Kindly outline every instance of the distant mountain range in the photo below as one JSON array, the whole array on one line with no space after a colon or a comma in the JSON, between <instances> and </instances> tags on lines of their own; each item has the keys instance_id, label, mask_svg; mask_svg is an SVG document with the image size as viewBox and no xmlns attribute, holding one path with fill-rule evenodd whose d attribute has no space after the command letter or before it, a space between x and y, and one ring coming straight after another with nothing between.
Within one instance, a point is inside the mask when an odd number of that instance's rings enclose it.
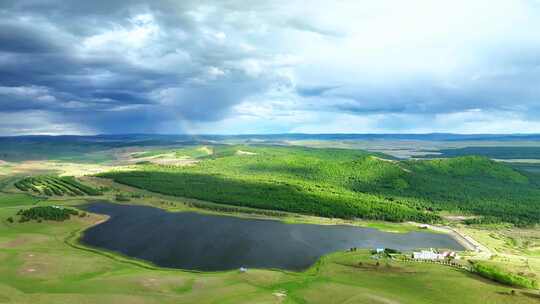
<instances>
[{"instance_id":1,"label":"distant mountain range","mask_svg":"<svg viewBox=\"0 0 540 304\"><path fill-rule=\"evenodd\" d=\"M172 142L179 141L183 142L190 141L198 142L202 141L225 140L230 139L272 141L281 140L410 140L433 141L540 141L540 134L462 134L440 133L418 134L316 134L286 133L284 134L256 134L234 135L176 135L154 134L129 134L107 135L80 136L74 135L61 135L57 136L39 135L11 136L0 137L0 142L12 141L41 142L63 142L67 141L86 142L150 142L166 144Z\"/></svg>"}]
</instances>

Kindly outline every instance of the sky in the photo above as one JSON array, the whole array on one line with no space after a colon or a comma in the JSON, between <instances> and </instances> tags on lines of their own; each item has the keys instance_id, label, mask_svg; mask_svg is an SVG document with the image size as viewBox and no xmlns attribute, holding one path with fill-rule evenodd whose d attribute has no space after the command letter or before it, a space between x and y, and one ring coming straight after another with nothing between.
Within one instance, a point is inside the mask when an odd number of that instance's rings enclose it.
<instances>
[{"instance_id":1,"label":"sky","mask_svg":"<svg viewBox=\"0 0 540 304\"><path fill-rule=\"evenodd\" d=\"M45 134L115 134L138 133L191 134L318 133L540 133L540 0L454 0L450 1L412 0L405 1L365 0L306 1L302 0L243 1L165 0L0 0L0 135Z\"/></svg>"}]
</instances>

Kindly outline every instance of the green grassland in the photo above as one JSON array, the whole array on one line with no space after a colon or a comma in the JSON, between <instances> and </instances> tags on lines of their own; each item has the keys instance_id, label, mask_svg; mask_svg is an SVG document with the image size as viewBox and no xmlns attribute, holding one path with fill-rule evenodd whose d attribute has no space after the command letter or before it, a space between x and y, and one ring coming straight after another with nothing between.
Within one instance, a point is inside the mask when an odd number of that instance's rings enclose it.
<instances>
[{"instance_id":1,"label":"green grassland","mask_svg":"<svg viewBox=\"0 0 540 304\"><path fill-rule=\"evenodd\" d=\"M538 176L516 170L505 164L495 162L483 157L471 156L448 159L397 161L378 154L357 150L333 149L319 149L300 147L256 146L229 146L219 145L211 147L213 152L199 157L200 162L192 166L167 166L147 164L141 165L132 171L110 172L98 175L124 184L160 193L204 200L225 204L277 210L329 217L374 219L374 220L435 222L440 220L438 212L444 211L485 216L487 222L504 221L520 225L531 225L540 222L540 185ZM181 149L174 152L181 154Z\"/></svg>"},{"instance_id":2,"label":"green grassland","mask_svg":"<svg viewBox=\"0 0 540 304\"><path fill-rule=\"evenodd\" d=\"M5 207L14 207L34 205L40 201L40 199L34 197L26 194L20 193L0 193L0 208Z\"/></svg>"},{"instance_id":3,"label":"green grassland","mask_svg":"<svg viewBox=\"0 0 540 304\"><path fill-rule=\"evenodd\" d=\"M540 283L540 230L538 226L529 228L519 228L506 224L493 224L487 225L471 225L457 228L485 246L492 252L488 259L481 260L482 264L498 269L510 274L520 276Z\"/></svg>"},{"instance_id":4,"label":"green grassland","mask_svg":"<svg viewBox=\"0 0 540 304\"><path fill-rule=\"evenodd\" d=\"M50 196L62 196L66 195L70 196L101 195L100 191L79 182L74 177L40 176L36 176L34 177L26 177L14 183L14 186L21 191L29 192L33 192L34 194Z\"/></svg>"},{"instance_id":5,"label":"green grassland","mask_svg":"<svg viewBox=\"0 0 540 304\"><path fill-rule=\"evenodd\" d=\"M170 156L197 160L195 165L131 165L133 171L111 172L99 175L112 180L88 177L79 180L41 175L28 180L20 176L8 176L0 182L0 190L9 184L9 191L17 191L13 184L26 180L29 186L25 193L0 193L0 303L539 303L539 290L528 290L497 283L492 280L520 285L525 278L537 281L540 274L540 236L536 224L540 222L540 185L538 175L481 157L461 157L441 160L399 161L383 154L354 150L267 146L215 145L151 150L131 155L135 158ZM382 230L400 232L415 230L415 226L397 222L409 220L428 222L440 221L439 214L474 214L483 216L484 223L459 228L492 250L491 259L479 261L486 279L466 271L442 265L384 259L377 263L367 251L339 252L324 257L309 270L302 272L250 269L246 274L235 271L204 273L160 268L110 252L84 247L77 239L84 229L106 219L102 216L83 213L61 222L49 221L44 218L18 223L20 210L50 210L46 206L64 206L76 209L89 195L81 187L95 190L101 186L111 188L101 198L112 200L118 192L137 199L126 203L148 204L173 211L196 210L200 212L231 212L238 216L276 216L288 223L307 222L327 224L359 223ZM524 229L505 224L496 224L504 221L532 227ZM297 213L337 218L301 216ZM463 253L465 257L475 258L474 253ZM364 218L370 221L358 221L354 218ZM33 192L31 186L37 187L39 192ZM47 197L45 189L54 194Z\"/></svg>"},{"instance_id":6,"label":"green grassland","mask_svg":"<svg viewBox=\"0 0 540 304\"><path fill-rule=\"evenodd\" d=\"M190 146L177 149L155 149L147 151L141 152L132 153L132 157L138 159L136 158L158 157L162 155L174 153L176 157L182 157L199 158L208 156L212 151L205 146Z\"/></svg>"},{"instance_id":7,"label":"green grassland","mask_svg":"<svg viewBox=\"0 0 540 304\"><path fill-rule=\"evenodd\" d=\"M168 150L151 150L153 151L136 152L131 154L132 157L135 158L143 158L157 156L166 153L170 153L170 151Z\"/></svg>"},{"instance_id":8,"label":"green grassland","mask_svg":"<svg viewBox=\"0 0 540 304\"><path fill-rule=\"evenodd\" d=\"M91 214L84 217L75 217L63 222L45 221L41 222L9 223L4 220L9 217L16 217L17 208L0 207L0 302L10 303L343 303L537 303L539 298L536 292L518 289L512 296L511 288L486 280L462 270L435 264L393 261L385 258L377 263L367 251L339 252L325 257L306 272L294 272L252 269L245 273L235 271L204 273L149 267L118 256L113 258L92 250L81 250L77 244L71 244L72 235L102 220L101 216ZM48 205L68 204L71 208L77 207L78 201L45 201L39 204Z\"/></svg>"}]
</instances>

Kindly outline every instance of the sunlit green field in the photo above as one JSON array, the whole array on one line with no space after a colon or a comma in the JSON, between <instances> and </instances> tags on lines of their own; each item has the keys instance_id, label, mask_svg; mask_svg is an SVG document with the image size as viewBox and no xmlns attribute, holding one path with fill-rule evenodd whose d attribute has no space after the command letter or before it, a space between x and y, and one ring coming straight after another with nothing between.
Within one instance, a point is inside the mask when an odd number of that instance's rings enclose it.
<instances>
[{"instance_id":1,"label":"sunlit green field","mask_svg":"<svg viewBox=\"0 0 540 304\"><path fill-rule=\"evenodd\" d=\"M40 200L32 196L22 193L0 193L0 206L3 207L16 207L23 206L32 205L36 204Z\"/></svg>"},{"instance_id":2,"label":"sunlit green field","mask_svg":"<svg viewBox=\"0 0 540 304\"><path fill-rule=\"evenodd\" d=\"M113 259L98 253L74 248L66 241L72 233L89 226L103 219L96 215L81 218L76 217L64 222L47 222L7 223L5 219L16 214L18 208L12 207L21 203L21 197L2 197L0 211L0 302L13 303L480 303L537 303L538 297L531 292L519 290L511 296L511 288L487 281L469 273L446 266L431 264L382 260L378 267L367 251L349 252L339 252L323 258L309 270L301 273L266 270L248 270L247 274L235 271L211 273L201 273L164 269L151 269L131 263L123 258ZM68 204L77 207L78 201L49 202L39 202L39 204Z\"/></svg>"}]
</instances>

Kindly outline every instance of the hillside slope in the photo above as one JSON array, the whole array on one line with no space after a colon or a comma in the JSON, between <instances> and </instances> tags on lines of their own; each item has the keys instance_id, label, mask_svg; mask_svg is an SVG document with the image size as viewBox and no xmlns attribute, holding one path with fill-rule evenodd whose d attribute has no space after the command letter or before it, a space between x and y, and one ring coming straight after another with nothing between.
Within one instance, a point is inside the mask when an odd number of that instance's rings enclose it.
<instances>
[{"instance_id":1,"label":"hillside slope","mask_svg":"<svg viewBox=\"0 0 540 304\"><path fill-rule=\"evenodd\" d=\"M540 223L540 190L534 179L503 164L494 162L482 157L461 157L452 159L421 161L398 161L385 159L383 155L354 150L326 149L314 149L298 147L239 146L213 146L211 154L201 157L197 165L185 167L142 165L136 171L122 172L110 172L99 175L122 183L166 194L196 198L220 203L311 214L329 217L351 218L355 217L395 221L411 220L429 222L438 220L437 212L444 210L483 215L490 221L506 221L518 224Z\"/></svg>"}]
</instances>

